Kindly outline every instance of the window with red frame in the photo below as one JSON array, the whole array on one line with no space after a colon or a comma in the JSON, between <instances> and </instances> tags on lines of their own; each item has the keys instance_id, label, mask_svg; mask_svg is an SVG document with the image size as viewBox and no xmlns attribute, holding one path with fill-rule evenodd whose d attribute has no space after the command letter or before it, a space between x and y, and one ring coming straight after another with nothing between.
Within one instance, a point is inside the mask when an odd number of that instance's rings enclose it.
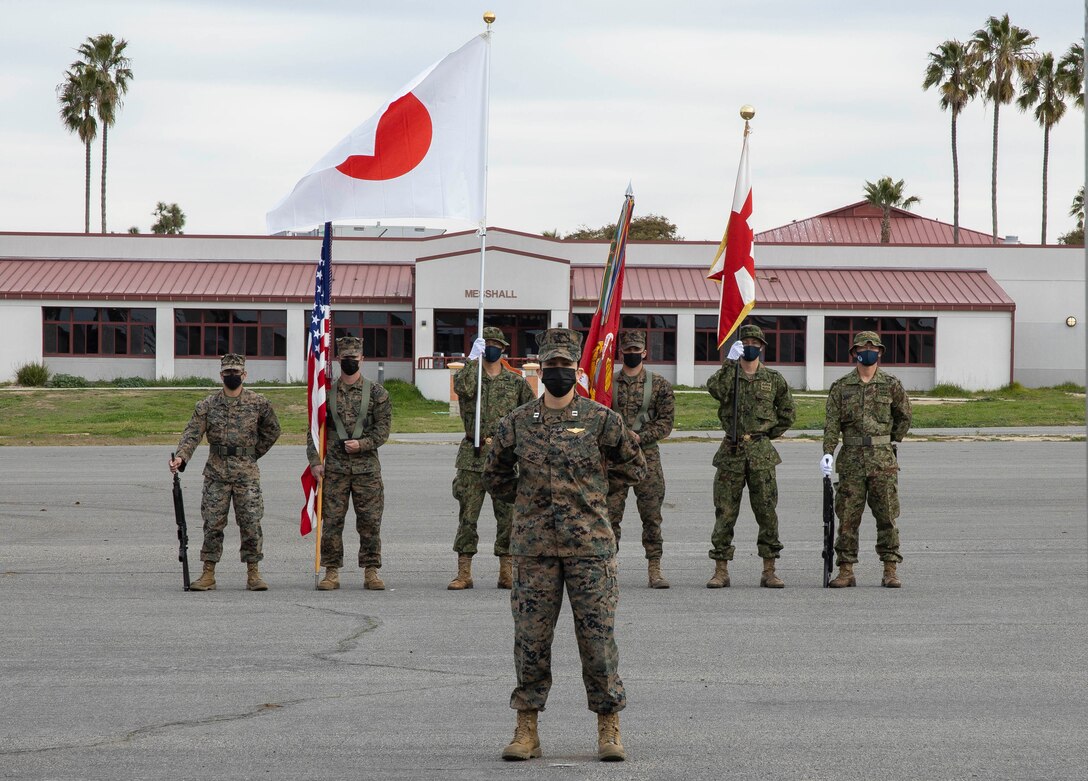
<instances>
[{"instance_id":1,"label":"window with red frame","mask_svg":"<svg viewBox=\"0 0 1088 781\"><path fill-rule=\"evenodd\" d=\"M43 354L47 356L154 356L156 348L155 310L151 308L47 307L43 307Z\"/></svg>"}]
</instances>

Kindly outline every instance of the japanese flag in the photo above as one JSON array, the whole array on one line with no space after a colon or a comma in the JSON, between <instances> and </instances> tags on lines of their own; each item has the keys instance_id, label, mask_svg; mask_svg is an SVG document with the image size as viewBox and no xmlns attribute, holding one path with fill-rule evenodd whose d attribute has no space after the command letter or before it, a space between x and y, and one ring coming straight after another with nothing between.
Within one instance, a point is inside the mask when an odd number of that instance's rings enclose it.
<instances>
[{"instance_id":1,"label":"japanese flag","mask_svg":"<svg viewBox=\"0 0 1088 781\"><path fill-rule=\"evenodd\" d=\"M268 233L300 229L335 220L397 218L450 218L479 223L484 217L484 178L489 38L485 32L436 63L395 94L382 108L329 151L267 215Z\"/></svg>"}]
</instances>

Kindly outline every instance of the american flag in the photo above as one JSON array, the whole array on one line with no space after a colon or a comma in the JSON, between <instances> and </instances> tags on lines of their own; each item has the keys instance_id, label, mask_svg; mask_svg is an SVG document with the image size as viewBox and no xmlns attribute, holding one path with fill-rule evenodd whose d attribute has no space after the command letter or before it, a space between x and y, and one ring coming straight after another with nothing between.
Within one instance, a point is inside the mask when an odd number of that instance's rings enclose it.
<instances>
[{"instance_id":1,"label":"american flag","mask_svg":"<svg viewBox=\"0 0 1088 781\"><path fill-rule=\"evenodd\" d=\"M325 449L324 428L327 410L326 397L328 382L327 367L330 347L329 330L331 286L331 249L332 223L325 223L321 255L315 274L315 290L314 303L309 326L307 368L308 392L307 396L309 428L311 436L323 461ZM305 500L301 513L300 533L305 536L316 526L318 509L316 505L318 492L318 483L307 465L301 477Z\"/></svg>"}]
</instances>

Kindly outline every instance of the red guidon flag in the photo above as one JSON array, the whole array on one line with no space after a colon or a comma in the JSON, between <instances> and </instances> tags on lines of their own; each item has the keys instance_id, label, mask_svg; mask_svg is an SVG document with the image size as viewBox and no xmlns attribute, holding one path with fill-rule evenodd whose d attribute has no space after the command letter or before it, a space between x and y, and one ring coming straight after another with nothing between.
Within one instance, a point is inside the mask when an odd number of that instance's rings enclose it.
<instances>
[{"instance_id":1,"label":"red guidon flag","mask_svg":"<svg viewBox=\"0 0 1088 781\"><path fill-rule=\"evenodd\" d=\"M755 306L755 275L753 251L754 234L750 223L753 207L752 191L749 162L748 134L745 134L731 212L725 234L718 248L707 278L719 281L721 285L717 340L719 350L730 334L735 330Z\"/></svg>"},{"instance_id":2,"label":"red guidon flag","mask_svg":"<svg viewBox=\"0 0 1088 781\"><path fill-rule=\"evenodd\" d=\"M489 38L485 32L430 67L398 92L385 105L326 154L267 215L268 233L307 228L333 220L397 218L448 218L479 222L484 216L484 174Z\"/></svg>"},{"instance_id":3,"label":"red guidon flag","mask_svg":"<svg viewBox=\"0 0 1088 781\"><path fill-rule=\"evenodd\" d=\"M625 255L634 201L632 191L629 184L613 237L602 280L600 298L583 348L580 366L584 373L577 388L578 392L605 406L610 406L612 395L613 363L620 320L625 268Z\"/></svg>"}]
</instances>

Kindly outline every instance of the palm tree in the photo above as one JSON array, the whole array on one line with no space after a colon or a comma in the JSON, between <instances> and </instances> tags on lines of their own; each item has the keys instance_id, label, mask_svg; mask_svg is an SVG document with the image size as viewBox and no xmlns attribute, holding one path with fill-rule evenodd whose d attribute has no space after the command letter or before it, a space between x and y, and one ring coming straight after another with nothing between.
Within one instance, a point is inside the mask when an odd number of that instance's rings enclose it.
<instances>
[{"instance_id":1,"label":"palm tree","mask_svg":"<svg viewBox=\"0 0 1088 781\"><path fill-rule=\"evenodd\" d=\"M1085 223L1085 187L1082 185L1073 200L1070 208L1069 215L1077 218L1077 230L1083 230Z\"/></svg>"},{"instance_id":2,"label":"palm tree","mask_svg":"<svg viewBox=\"0 0 1088 781\"><path fill-rule=\"evenodd\" d=\"M997 177L998 133L1000 106L1011 102L1014 96L1014 76L1024 79L1029 76L1034 64L1034 53L1033 46L1037 38L1028 31L1010 23L1008 13L1000 18L991 15L984 27L976 31L969 45L969 56L976 71L977 79L983 87L985 99L993 103L994 109L992 167L992 238L996 244L998 235L997 218Z\"/></svg>"},{"instance_id":3,"label":"palm tree","mask_svg":"<svg viewBox=\"0 0 1088 781\"><path fill-rule=\"evenodd\" d=\"M1026 112L1034 107L1034 117L1043 129L1044 136L1043 147L1042 183L1042 226L1041 243L1046 245L1047 215L1047 193L1049 140L1051 128L1062 119L1066 111L1066 80L1057 70L1053 54L1048 52L1039 57L1033 73L1022 81L1021 94L1017 101L1019 109Z\"/></svg>"},{"instance_id":4,"label":"palm tree","mask_svg":"<svg viewBox=\"0 0 1088 781\"><path fill-rule=\"evenodd\" d=\"M117 41L112 34L101 34L93 38L89 37L77 50L82 59L72 66L93 71L100 75L99 91L96 97L96 109L102 128L101 216L102 232L106 233L106 186L108 129L114 125L123 98L133 77L130 67L131 61L124 53L128 43L123 39Z\"/></svg>"},{"instance_id":5,"label":"palm tree","mask_svg":"<svg viewBox=\"0 0 1088 781\"><path fill-rule=\"evenodd\" d=\"M1085 57L1083 44L1074 42L1062 57L1057 66L1068 95L1075 96L1075 105L1084 110L1084 71Z\"/></svg>"},{"instance_id":6,"label":"palm tree","mask_svg":"<svg viewBox=\"0 0 1088 781\"><path fill-rule=\"evenodd\" d=\"M95 97L99 90L99 75L95 73L76 68L72 68L65 73L65 80L57 87L58 101L60 105L60 116L65 127L70 132L76 134L85 146L85 233L89 233L90 210L91 162L91 145L97 135L98 126L95 114Z\"/></svg>"},{"instance_id":7,"label":"palm tree","mask_svg":"<svg viewBox=\"0 0 1088 781\"><path fill-rule=\"evenodd\" d=\"M969 64L966 47L958 39L942 42L929 56L930 62L926 69L923 90L937 86L941 95L939 104L942 110L951 110L951 137L954 189L954 243L959 244L959 180L957 134L957 117L968 102L978 94L979 88L974 71Z\"/></svg>"},{"instance_id":8,"label":"palm tree","mask_svg":"<svg viewBox=\"0 0 1088 781\"><path fill-rule=\"evenodd\" d=\"M917 196L903 197L904 180L893 181L891 177L885 176L875 183L866 181L865 188L865 201L882 209L881 233L880 242L885 244L890 243L890 214L892 208L908 209L921 201Z\"/></svg>"}]
</instances>

